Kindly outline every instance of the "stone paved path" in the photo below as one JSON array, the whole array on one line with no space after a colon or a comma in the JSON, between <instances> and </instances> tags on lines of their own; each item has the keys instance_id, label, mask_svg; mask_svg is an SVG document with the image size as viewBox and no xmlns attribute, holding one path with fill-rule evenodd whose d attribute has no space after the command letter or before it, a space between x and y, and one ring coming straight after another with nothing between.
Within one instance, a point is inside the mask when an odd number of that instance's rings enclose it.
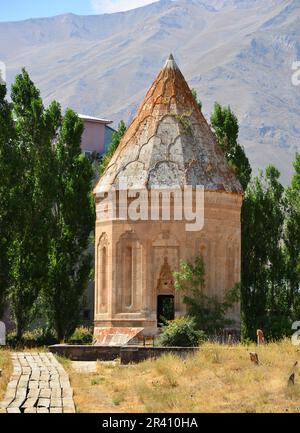
<instances>
[{"instance_id":1,"label":"stone paved path","mask_svg":"<svg viewBox=\"0 0 300 433\"><path fill-rule=\"evenodd\" d=\"M73 392L70 384L68 375L62 366L56 359L52 353L12 353L13 367L13 374L8 385L4 401L0 403L0 412L11 413L75 413L75 408L73 398Z\"/></svg>"}]
</instances>

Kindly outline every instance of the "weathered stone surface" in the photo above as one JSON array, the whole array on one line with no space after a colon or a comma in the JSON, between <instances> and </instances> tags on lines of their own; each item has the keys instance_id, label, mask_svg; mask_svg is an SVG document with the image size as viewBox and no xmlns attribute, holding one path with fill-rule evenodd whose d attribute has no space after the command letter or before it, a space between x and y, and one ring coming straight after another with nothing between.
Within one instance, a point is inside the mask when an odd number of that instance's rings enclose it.
<instances>
[{"instance_id":1,"label":"weathered stone surface","mask_svg":"<svg viewBox=\"0 0 300 433\"><path fill-rule=\"evenodd\" d=\"M240 218L243 192L239 182L230 168L213 132L203 116L186 82L174 60L171 56L147 94L134 120L127 130L107 168L94 190L97 217L95 240L95 339L108 345L122 345L124 341L122 333L114 334L110 328L143 328L144 337L157 333L158 307L164 295L174 302L174 318L186 315L186 306L181 295L174 287L173 273L179 270L181 261L194 261L196 256L203 256L205 268L205 290L208 295L223 298L226 291L240 281L241 229ZM238 302L229 313L227 318L234 320L234 328L238 329L240 325L240 307ZM166 206L159 200L153 203L153 189L170 196ZM148 206L142 219L140 218L137 201ZM197 228L188 222L195 218L195 207L197 203L197 215L201 220ZM134 218L127 213L132 204L136 205ZM113 206L116 211L116 218L104 210ZM197 187L202 187L204 192L198 202ZM162 219L162 211L170 210L170 215ZM187 201L186 191L190 186L191 200ZM151 214L153 210L159 215L156 221ZM116 193L105 198L103 192ZM125 191L126 200L121 201ZM119 211L125 211L121 217Z\"/></svg>"},{"instance_id":2,"label":"weathered stone surface","mask_svg":"<svg viewBox=\"0 0 300 433\"><path fill-rule=\"evenodd\" d=\"M48 413L51 406L51 413L62 413L62 392L65 392L64 396L66 397L65 406L69 412L75 412L75 408L72 396L73 394L67 373L51 353L45 353L41 354L35 353L14 353L12 355L14 370L7 388L5 399L0 404L0 412L7 413ZM61 389L60 378L63 384L64 390ZM20 369L19 364L28 366ZM49 383L52 383L53 387L49 388Z\"/></svg>"},{"instance_id":3,"label":"weathered stone surface","mask_svg":"<svg viewBox=\"0 0 300 433\"><path fill-rule=\"evenodd\" d=\"M35 406L38 400L38 397L33 397L29 398L29 396L25 401L23 405L22 404L22 408L30 408Z\"/></svg>"},{"instance_id":4,"label":"weathered stone surface","mask_svg":"<svg viewBox=\"0 0 300 433\"><path fill-rule=\"evenodd\" d=\"M49 413L49 409L44 407L38 407L37 409L37 413Z\"/></svg>"},{"instance_id":5,"label":"weathered stone surface","mask_svg":"<svg viewBox=\"0 0 300 433\"><path fill-rule=\"evenodd\" d=\"M212 131L200 110L190 89L174 60L171 56L148 92L135 118L127 130L107 169L96 187L95 192L108 191L114 184L118 189L120 177L127 178L129 188L135 188L150 187L154 185L165 186L203 185L207 191L224 191L232 193L243 193L241 186L226 162L224 155Z\"/></svg>"},{"instance_id":6,"label":"weathered stone surface","mask_svg":"<svg viewBox=\"0 0 300 433\"><path fill-rule=\"evenodd\" d=\"M16 407L10 407L8 408L7 409L7 413L12 413L10 414L17 413L21 413L20 409Z\"/></svg>"},{"instance_id":7,"label":"weathered stone surface","mask_svg":"<svg viewBox=\"0 0 300 433\"><path fill-rule=\"evenodd\" d=\"M50 407L50 413L63 413L63 409L62 408L54 407Z\"/></svg>"},{"instance_id":8,"label":"weathered stone surface","mask_svg":"<svg viewBox=\"0 0 300 433\"><path fill-rule=\"evenodd\" d=\"M44 398L39 398L38 400L37 407L44 407L49 408L50 406L50 399Z\"/></svg>"},{"instance_id":9,"label":"weathered stone surface","mask_svg":"<svg viewBox=\"0 0 300 433\"><path fill-rule=\"evenodd\" d=\"M51 400L50 405L53 409L53 407L60 408L62 407L62 399L60 398L53 398L52 396Z\"/></svg>"},{"instance_id":10,"label":"weathered stone surface","mask_svg":"<svg viewBox=\"0 0 300 433\"><path fill-rule=\"evenodd\" d=\"M52 394L51 391L51 389L44 389L46 388L40 390L40 395L39 393L40 398L50 398Z\"/></svg>"}]
</instances>

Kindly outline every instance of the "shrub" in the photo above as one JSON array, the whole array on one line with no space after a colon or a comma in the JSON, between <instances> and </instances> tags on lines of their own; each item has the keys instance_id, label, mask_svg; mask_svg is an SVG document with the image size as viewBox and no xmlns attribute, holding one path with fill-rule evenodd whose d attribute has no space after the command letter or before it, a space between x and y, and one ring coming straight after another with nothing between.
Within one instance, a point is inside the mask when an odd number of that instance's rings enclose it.
<instances>
[{"instance_id":1,"label":"shrub","mask_svg":"<svg viewBox=\"0 0 300 433\"><path fill-rule=\"evenodd\" d=\"M220 299L216 296L209 296L205 294L205 268L203 258L199 255L195 260L194 264L189 262L181 262L179 272L174 272L175 289L183 293L183 301L186 305L189 316L194 317L196 322L196 329L203 330L208 334L214 334L224 329L226 326L233 325L234 322L226 317L227 313L239 299L240 286L237 284L225 293L224 299Z\"/></svg>"},{"instance_id":2,"label":"shrub","mask_svg":"<svg viewBox=\"0 0 300 433\"><path fill-rule=\"evenodd\" d=\"M194 318L188 317L183 317L177 319L173 321L169 321L167 326L163 327L163 332L158 341L160 345L164 346L193 347L197 346L204 340L205 336L204 332L196 329L196 323Z\"/></svg>"},{"instance_id":3,"label":"shrub","mask_svg":"<svg viewBox=\"0 0 300 433\"><path fill-rule=\"evenodd\" d=\"M58 341L55 337L53 332L46 328L38 328L31 331L26 331L23 335L21 343L18 340L15 332L11 332L7 334L7 345L14 348L19 346L20 347L26 347L31 348L36 347L40 347L52 345L58 343Z\"/></svg>"},{"instance_id":4,"label":"shrub","mask_svg":"<svg viewBox=\"0 0 300 433\"><path fill-rule=\"evenodd\" d=\"M92 331L88 328L84 327L78 327L80 328L76 328L76 329L71 337L69 338L68 343L73 344L92 344L93 340L93 335Z\"/></svg>"}]
</instances>

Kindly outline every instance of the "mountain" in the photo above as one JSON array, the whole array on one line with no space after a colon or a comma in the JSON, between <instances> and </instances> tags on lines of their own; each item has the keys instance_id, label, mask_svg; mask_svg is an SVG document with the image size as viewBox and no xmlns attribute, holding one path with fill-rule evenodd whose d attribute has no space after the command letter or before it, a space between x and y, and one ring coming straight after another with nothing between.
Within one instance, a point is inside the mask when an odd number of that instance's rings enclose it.
<instances>
[{"instance_id":1,"label":"mountain","mask_svg":"<svg viewBox=\"0 0 300 433\"><path fill-rule=\"evenodd\" d=\"M203 105L203 113L209 118L214 102L231 105L240 122L240 141L245 147L254 169L263 168L271 162L282 171L282 179L286 184L292 172L292 163L296 151L300 149L300 87L292 85L292 63L300 59L300 0L204 0L162 0L147 6L126 12L91 16L78 16L70 14L48 18L34 19L18 22L0 23L0 59L7 64L8 85L12 82L22 66L26 67L39 88L46 103L56 98L65 107L69 106L81 113L108 118L118 122L121 118L129 122L169 53L173 53L190 86L196 88Z\"/></svg>"}]
</instances>

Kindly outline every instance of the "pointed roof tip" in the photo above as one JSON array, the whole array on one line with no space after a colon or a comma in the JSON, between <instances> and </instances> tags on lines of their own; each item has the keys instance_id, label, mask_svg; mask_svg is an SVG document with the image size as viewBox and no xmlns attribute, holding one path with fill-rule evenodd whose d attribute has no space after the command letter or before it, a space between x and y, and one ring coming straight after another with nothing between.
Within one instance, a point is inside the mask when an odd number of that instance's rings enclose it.
<instances>
[{"instance_id":1,"label":"pointed roof tip","mask_svg":"<svg viewBox=\"0 0 300 433\"><path fill-rule=\"evenodd\" d=\"M176 69L178 69L178 67L174 59L174 57L172 53L171 53L168 58L165 65L165 68Z\"/></svg>"}]
</instances>

